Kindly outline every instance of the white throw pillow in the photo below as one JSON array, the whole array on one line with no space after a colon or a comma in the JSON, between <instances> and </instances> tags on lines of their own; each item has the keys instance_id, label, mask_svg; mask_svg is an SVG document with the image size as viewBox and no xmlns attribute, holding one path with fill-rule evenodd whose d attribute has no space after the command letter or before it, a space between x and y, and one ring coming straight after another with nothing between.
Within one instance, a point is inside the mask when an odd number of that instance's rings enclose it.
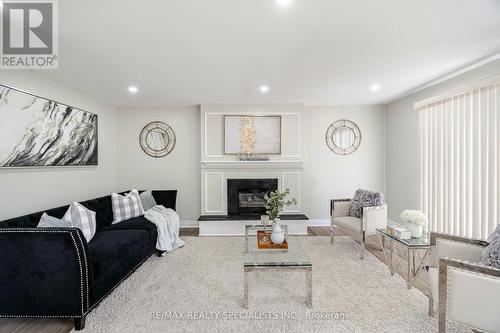
<instances>
[{"instance_id":1,"label":"white throw pillow","mask_svg":"<svg viewBox=\"0 0 500 333\"><path fill-rule=\"evenodd\" d=\"M139 216L143 215L144 212L138 190L134 189L128 193L124 196L116 193L112 193L111 197L112 201L112 208L114 220L112 223L113 224Z\"/></svg>"},{"instance_id":2,"label":"white throw pillow","mask_svg":"<svg viewBox=\"0 0 500 333\"><path fill-rule=\"evenodd\" d=\"M140 195L141 203L144 211L146 211L151 208L157 205L156 201L153 196L151 190L150 190L140 193Z\"/></svg>"},{"instance_id":3,"label":"white throw pillow","mask_svg":"<svg viewBox=\"0 0 500 333\"><path fill-rule=\"evenodd\" d=\"M86 208L78 202L74 202L69 208L61 220L70 222L72 227L80 228L88 243L92 239L95 234L96 230L96 213Z\"/></svg>"},{"instance_id":4,"label":"white throw pillow","mask_svg":"<svg viewBox=\"0 0 500 333\"><path fill-rule=\"evenodd\" d=\"M68 209L62 219L60 219L50 216L46 213L43 213L39 222L38 227L72 227L79 228L82 232L88 243L92 239L95 234L96 230L96 213L86 208L82 205L77 202L73 202Z\"/></svg>"},{"instance_id":5,"label":"white throw pillow","mask_svg":"<svg viewBox=\"0 0 500 333\"><path fill-rule=\"evenodd\" d=\"M71 222L67 221L51 216L44 212L40 219L39 223L36 227L72 227Z\"/></svg>"}]
</instances>

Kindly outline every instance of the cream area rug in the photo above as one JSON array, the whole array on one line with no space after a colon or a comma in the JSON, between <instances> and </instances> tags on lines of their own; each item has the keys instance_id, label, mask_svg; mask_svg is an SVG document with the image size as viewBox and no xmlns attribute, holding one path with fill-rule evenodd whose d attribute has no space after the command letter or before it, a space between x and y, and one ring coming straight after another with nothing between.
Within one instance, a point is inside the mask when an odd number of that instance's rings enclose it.
<instances>
[{"instance_id":1,"label":"cream area rug","mask_svg":"<svg viewBox=\"0 0 500 333\"><path fill-rule=\"evenodd\" d=\"M89 332L309 332L437 332L437 319L427 315L428 299L416 289L408 290L403 279L396 275L391 277L386 266L368 252L364 261L359 259L359 247L349 237L337 237L334 246L330 245L329 237L315 237L305 236L298 239L313 264L313 308L306 308L304 301L304 272L266 272L250 273L249 310L242 308L243 288L243 257L244 239L240 237L185 237L186 246L162 257L153 256L148 260L97 307L88 316L85 330ZM448 323L449 332L471 332L458 325Z\"/></svg>"}]
</instances>

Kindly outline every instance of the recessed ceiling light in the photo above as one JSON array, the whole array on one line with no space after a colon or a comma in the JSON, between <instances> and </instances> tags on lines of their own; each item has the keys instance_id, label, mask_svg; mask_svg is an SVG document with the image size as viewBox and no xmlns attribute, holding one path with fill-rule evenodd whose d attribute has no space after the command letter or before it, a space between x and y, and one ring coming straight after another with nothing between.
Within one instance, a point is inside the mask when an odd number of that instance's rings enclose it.
<instances>
[{"instance_id":1,"label":"recessed ceiling light","mask_svg":"<svg viewBox=\"0 0 500 333\"><path fill-rule=\"evenodd\" d=\"M375 92L380 90L380 86L375 84L374 86L373 84L370 88L371 91L374 92Z\"/></svg>"},{"instance_id":2,"label":"recessed ceiling light","mask_svg":"<svg viewBox=\"0 0 500 333\"><path fill-rule=\"evenodd\" d=\"M135 86L129 86L128 89L129 92L133 94L137 93L140 90Z\"/></svg>"},{"instance_id":3,"label":"recessed ceiling light","mask_svg":"<svg viewBox=\"0 0 500 333\"><path fill-rule=\"evenodd\" d=\"M280 6L281 7L285 7L291 4L291 0L275 0L276 4Z\"/></svg>"},{"instance_id":4,"label":"recessed ceiling light","mask_svg":"<svg viewBox=\"0 0 500 333\"><path fill-rule=\"evenodd\" d=\"M269 87L267 86L261 86L260 89L261 92L264 93L268 92L269 91Z\"/></svg>"}]
</instances>

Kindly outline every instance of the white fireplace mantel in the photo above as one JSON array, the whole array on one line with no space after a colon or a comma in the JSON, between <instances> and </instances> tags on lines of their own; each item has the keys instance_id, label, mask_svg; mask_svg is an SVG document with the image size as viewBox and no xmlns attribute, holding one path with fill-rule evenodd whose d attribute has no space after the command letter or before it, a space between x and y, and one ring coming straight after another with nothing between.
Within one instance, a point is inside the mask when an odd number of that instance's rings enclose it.
<instances>
[{"instance_id":1,"label":"white fireplace mantel","mask_svg":"<svg viewBox=\"0 0 500 333\"><path fill-rule=\"evenodd\" d=\"M201 161L201 191L202 215L227 215L227 179L249 179L272 178L278 179L278 187L280 190L289 189L291 197L296 198L297 204L285 208L285 213L296 214L301 213L302 196L301 181L303 170L303 160L245 161L228 160L222 161Z\"/></svg>"},{"instance_id":2,"label":"white fireplace mantel","mask_svg":"<svg viewBox=\"0 0 500 333\"><path fill-rule=\"evenodd\" d=\"M290 190L290 198L296 198L297 204L285 208L284 214L302 214L302 178L304 170L304 162L302 154L301 125L302 104L284 104L282 105L202 105L200 116L201 131L200 135L201 143L200 157L201 207L201 216L224 216L228 215L227 190L227 180L232 179L265 179L272 178L278 180L278 190ZM281 154L269 155L270 161L239 161L235 155L227 155L224 150L225 142L224 115L253 115L257 116L274 115L281 117ZM224 235L243 234L245 224L253 223L249 221L204 220L199 222L200 228L200 235ZM290 222L291 230L295 233L304 233L307 220ZM295 230L291 225L297 225Z\"/></svg>"},{"instance_id":3,"label":"white fireplace mantel","mask_svg":"<svg viewBox=\"0 0 500 333\"><path fill-rule=\"evenodd\" d=\"M287 160L253 161L236 161L201 161L200 163L202 169L303 169L304 160Z\"/></svg>"}]
</instances>

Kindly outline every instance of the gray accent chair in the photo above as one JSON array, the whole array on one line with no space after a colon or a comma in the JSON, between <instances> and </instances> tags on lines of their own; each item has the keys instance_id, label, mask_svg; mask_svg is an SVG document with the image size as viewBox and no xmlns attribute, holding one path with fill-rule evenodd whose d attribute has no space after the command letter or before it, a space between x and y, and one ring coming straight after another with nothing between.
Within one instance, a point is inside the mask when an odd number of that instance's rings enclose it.
<instances>
[{"instance_id":1,"label":"gray accent chair","mask_svg":"<svg viewBox=\"0 0 500 333\"><path fill-rule=\"evenodd\" d=\"M347 230L355 235L356 239L360 241L361 254L360 255L361 259L364 259L365 253L365 248L366 236L376 234L376 229L381 228L383 229L387 227L387 205L385 204L380 206L364 207L361 218L350 216L351 199L331 199L331 244L334 244L334 227L336 226L344 230Z\"/></svg>"},{"instance_id":2,"label":"gray accent chair","mask_svg":"<svg viewBox=\"0 0 500 333\"><path fill-rule=\"evenodd\" d=\"M477 330L485 332L500 332L500 310L498 303L500 292L500 269L480 264L482 251L489 244L484 241L436 233L431 233L431 241L432 259L431 266L428 271L432 296L429 300L429 314L438 313L439 333L445 333L447 320L459 322Z\"/></svg>"}]
</instances>

